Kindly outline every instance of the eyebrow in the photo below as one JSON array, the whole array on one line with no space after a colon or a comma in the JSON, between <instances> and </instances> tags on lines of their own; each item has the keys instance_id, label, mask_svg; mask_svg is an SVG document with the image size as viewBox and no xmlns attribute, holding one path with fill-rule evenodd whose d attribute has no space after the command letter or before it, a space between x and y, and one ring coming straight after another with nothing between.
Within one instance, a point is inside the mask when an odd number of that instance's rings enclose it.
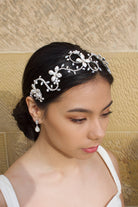
<instances>
[{"instance_id":1,"label":"eyebrow","mask_svg":"<svg viewBox=\"0 0 138 207\"><path fill-rule=\"evenodd\" d=\"M88 109L80 108L75 108L67 111L68 112L79 112L88 113L92 113L92 111ZM102 109L102 111L103 111L110 106L112 106L110 105L114 102L112 100L107 106Z\"/></svg>"}]
</instances>

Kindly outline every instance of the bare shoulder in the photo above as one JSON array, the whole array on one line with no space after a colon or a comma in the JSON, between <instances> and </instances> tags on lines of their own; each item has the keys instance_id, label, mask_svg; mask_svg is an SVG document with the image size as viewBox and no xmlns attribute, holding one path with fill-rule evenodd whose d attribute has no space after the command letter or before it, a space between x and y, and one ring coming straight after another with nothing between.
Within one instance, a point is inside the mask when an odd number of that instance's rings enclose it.
<instances>
[{"instance_id":1,"label":"bare shoulder","mask_svg":"<svg viewBox=\"0 0 138 207\"><path fill-rule=\"evenodd\" d=\"M7 170L4 174L7 178L14 177L12 176L17 175L20 167L20 163L17 161L19 160L15 161L16 162L12 164Z\"/></svg>"},{"instance_id":2,"label":"bare shoulder","mask_svg":"<svg viewBox=\"0 0 138 207\"><path fill-rule=\"evenodd\" d=\"M6 202L3 196L1 190L0 192L0 207L7 207Z\"/></svg>"},{"instance_id":3,"label":"bare shoulder","mask_svg":"<svg viewBox=\"0 0 138 207\"><path fill-rule=\"evenodd\" d=\"M22 175L23 170L25 167L24 155L23 155L15 161L8 169L4 174L5 176L9 178L10 177L16 177L18 175Z\"/></svg>"},{"instance_id":4,"label":"bare shoulder","mask_svg":"<svg viewBox=\"0 0 138 207\"><path fill-rule=\"evenodd\" d=\"M116 158L112 152L108 150L106 150L110 157L114 166L120 180L120 176L119 169L118 162ZM125 207L124 202L123 196L121 192L120 198L122 203L122 207Z\"/></svg>"},{"instance_id":5,"label":"bare shoulder","mask_svg":"<svg viewBox=\"0 0 138 207\"><path fill-rule=\"evenodd\" d=\"M113 164L118 175L120 178L119 168L117 159L114 154L110 151L106 149L107 152L112 161Z\"/></svg>"}]
</instances>

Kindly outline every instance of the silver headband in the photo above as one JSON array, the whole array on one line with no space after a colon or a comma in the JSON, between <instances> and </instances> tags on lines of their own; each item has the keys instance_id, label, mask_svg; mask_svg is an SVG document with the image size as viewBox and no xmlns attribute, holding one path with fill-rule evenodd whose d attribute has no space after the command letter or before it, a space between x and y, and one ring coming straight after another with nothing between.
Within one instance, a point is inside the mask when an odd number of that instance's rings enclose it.
<instances>
[{"instance_id":1,"label":"silver headband","mask_svg":"<svg viewBox=\"0 0 138 207\"><path fill-rule=\"evenodd\" d=\"M99 71L103 71L102 70L99 65L97 60L101 60L108 72L109 73L111 74L108 64L102 56L93 54L92 52L91 54L89 53L86 55L89 57L85 58L84 54L77 50L73 51L70 51L65 57L66 61L70 61L70 62L75 69L70 68L70 67L63 64L60 66L55 66L54 70L49 70L48 72L50 76L51 74L51 81L46 81L40 76L36 79L35 79L33 84L32 85L31 84L32 88L30 92L30 96L41 102L43 102L44 98L42 95L41 90L37 88L36 87L37 84L40 83L40 85L45 85L46 89L46 92L53 91L60 91L61 89L59 88L60 78L62 77L61 70L64 70L68 72L68 73L73 72L75 76L77 73L75 72L82 70L90 71L93 73L94 73L99 70ZM94 56L94 61L93 59Z\"/></svg>"}]
</instances>

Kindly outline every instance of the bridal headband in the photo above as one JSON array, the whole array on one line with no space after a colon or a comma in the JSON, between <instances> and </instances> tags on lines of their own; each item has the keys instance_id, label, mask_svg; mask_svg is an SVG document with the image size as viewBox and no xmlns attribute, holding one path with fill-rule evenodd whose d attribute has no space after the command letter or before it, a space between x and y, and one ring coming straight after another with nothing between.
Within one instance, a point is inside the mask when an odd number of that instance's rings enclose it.
<instances>
[{"instance_id":1,"label":"bridal headband","mask_svg":"<svg viewBox=\"0 0 138 207\"><path fill-rule=\"evenodd\" d=\"M51 79L49 80L45 80L40 76L36 79L34 80L32 85L31 86L32 88L30 92L30 96L34 98L36 100L40 100L38 101L42 102L44 101L44 97L42 95L41 91L37 86L39 83L42 87L43 84L46 88L46 92L53 91L60 91L60 80L62 76L62 75L61 71L63 70L69 72L67 73L72 73L77 76L77 72L81 70L88 71L92 71L90 72L94 73L98 71L102 71L101 67L99 65L98 60L102 61L102 62L105 67L107 71L107 72L111 74L108 64L105 60L101 55L96 55L92 53L88 53L86 58L83 53L77 50L73 50L75 51L69 51L69 53L65 56L66 62L70 62L74 69L73 69L67 65L66 67L66 64L62 64L61 66L54 66L56 67L52 70L49 70L48 73L51 77Z\"/></svg>"}]
</instances>

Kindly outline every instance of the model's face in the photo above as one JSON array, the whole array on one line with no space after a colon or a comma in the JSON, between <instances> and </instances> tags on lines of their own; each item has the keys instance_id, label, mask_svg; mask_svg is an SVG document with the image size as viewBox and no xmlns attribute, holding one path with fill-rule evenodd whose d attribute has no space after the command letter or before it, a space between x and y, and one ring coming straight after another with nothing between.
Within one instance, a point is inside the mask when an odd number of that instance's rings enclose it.
<instances>
[{"instance_id":1,"label":"model's face","mask_svg":"<svg viewBox=\"0 0 138 207\"><path fill-rule=\"evenodd\" d=\"M109 83L101 77L99 77L94 80L92 80L84 84L76 86L63 93L60 100L54 103L50 104L48 109L47 114L42 123L41 128L41 133L45 136L43 136L49 146L63 154L68 157L72 157L80 159L85 159L91 156L91 155L95 150L95 148L87 149L93 147L100 145L102 141L108 124L110 110L110 106L112 102L111 97L111 91Z\"/></svg>"}]
</instances>

